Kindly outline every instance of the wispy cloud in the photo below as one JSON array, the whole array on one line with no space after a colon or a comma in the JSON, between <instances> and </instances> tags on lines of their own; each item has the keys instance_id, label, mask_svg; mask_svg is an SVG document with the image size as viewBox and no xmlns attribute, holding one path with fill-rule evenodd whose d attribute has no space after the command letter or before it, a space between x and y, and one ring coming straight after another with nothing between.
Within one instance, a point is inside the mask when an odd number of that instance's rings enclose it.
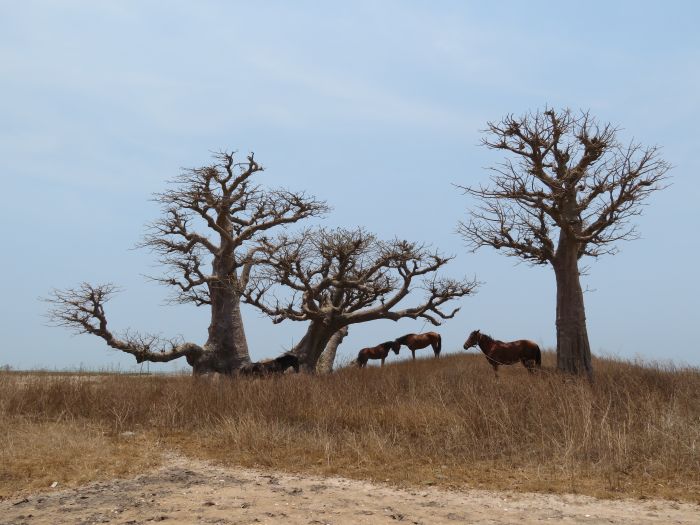
<instances>
[{"instance_id":1,"label":"wispy cloud","mask_svg":"<svg viewBox=\"0 0 700 525\"><path fill-rule=\"evenodd\" d=\"M305 123L312 117L314 121L341 118L344 122L352 121L366 123L390 122L397 125L427 126L455 131L464 127L468 120L467 115L461 115L433 101L408 96L379 83L372 83L371 80L311 64L302 57L280 57L279 53L255 52L245 54L247 63L260 76L275 84L280 93L292 87L303 92L307 103L302 107L287 106L281 114L286 122ZM285 97L281 96L281 101L288 102Z\"/></svg>"}]
</instances>

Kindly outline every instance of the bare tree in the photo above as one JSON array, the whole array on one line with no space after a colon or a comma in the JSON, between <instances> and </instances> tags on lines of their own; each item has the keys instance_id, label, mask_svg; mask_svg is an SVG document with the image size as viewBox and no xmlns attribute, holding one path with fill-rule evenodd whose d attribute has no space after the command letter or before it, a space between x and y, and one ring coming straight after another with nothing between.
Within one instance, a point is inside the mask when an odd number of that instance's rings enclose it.
<instances>
[{"instance_id":1,"label":"bare tree","mask_svg":"<svg viewBox=\"0 0 700 525\"><path fill-rule=\"evenodd\" d=\"M326 205L312 197L286 190L264 190L253 184L251 178L263 169L251 154L242 162L237 160L234 153L224 152L214 155L214 163L204 167L184 170L167 191L156 195L155 200L162 204L162 217L153 223L140 246L151 249L169 270L154 280L173 288L172 301L211 308L211 317L207 341L202 345L128 332L118 338L108 330L104 306L116 289L111 285L94 286L84 283L76 288L54 291L48 300L52 305L48 316L57 324L67 326L80 333L90 333L103 338L109 346L134 355L138 362L148 361L163 362L185 356L195 373L218 372L227 374L249 360L248 350L240 308L241 294L247 285L251 269L258 262L255 256L258 239L271 229L325 213Z\"/></svg>"},{"instance_id":2,"label":"bare tree","mask_svg":"<svg viewBox=\"0 0 700 525\"><path fill-rule=\"evenodd\" d=\"M590 346L587 333L583 295L580 283L579 259L617 253L617 241L637 238L636 229L628 220L641 213L643 202L654 192L663 188L669 165L659 157L659 147L644 147L635 142L623 146L616 138L618 129L609 124L601 125L586 112L576 114L569 110L557 111L548 109L517 118L510 115L499 122L488 124L483 143L487 148L506 152L511 157L492 168L491 185L461 188L479 202L468 221L460 223L459 231L474 249L489 246L536 265L550 264L554 269L557 287L556 323L557 335L557 368L563 371L592 376Z\"/></svg>"},{"instance_id":3,"label":"bare tree","mask_svg":"<svg viewBox=\"0 0 700 525\"><path fill-rule=\"evenodd\" d=\"M437 277L436 272L452 259L429 251L425 247L403 240L381 241L363 229L308 230L294 238L282 237L275 242L265 242L264 247L267 264L262 272L256 275L254 283L246 290L245 300L271 317L275 323L289 320L310 322L306 333L293 350L307 370L314 370L320 355L333 335L348 325L381 319L423 318L438 326L442 319L451 319L460 308L444 313L441 308L448 301L471 294L477 286L476 281L458 280ZM408 297L414 287L423 289L425 296L417 306L398 308L400 302Z\"/></svg>"}]
</instances>

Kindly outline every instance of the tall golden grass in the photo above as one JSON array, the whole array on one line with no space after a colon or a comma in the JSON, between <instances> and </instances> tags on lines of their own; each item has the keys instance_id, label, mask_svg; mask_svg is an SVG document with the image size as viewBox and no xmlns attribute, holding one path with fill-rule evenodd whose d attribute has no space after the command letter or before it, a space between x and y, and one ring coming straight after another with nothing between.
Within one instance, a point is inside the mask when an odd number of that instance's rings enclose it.
<instances>
[{"instance_id":1,"label":"tall golden grass","mask_svg":"<svg viewBox=\"0 0 700 525\"><path fill-rule=\"evenodd\" d=\"M405 485L428 484L443 486L588 493L599 496L669 497L700 502L700 370L597 358L594 385L552 372L554 356L546 353L542 372L531 376L521 367L504 368L498 381L482 356L462 354L364 369L343 369L329 376L292 375L271 379L200 379L187 376L125 376L119 375L61 376L14 373L0 374L0 496L48 485L54 479L68 484L132 472L154 465L166 450L229 464L373 479Z\"/></svg>"}]
</instances>

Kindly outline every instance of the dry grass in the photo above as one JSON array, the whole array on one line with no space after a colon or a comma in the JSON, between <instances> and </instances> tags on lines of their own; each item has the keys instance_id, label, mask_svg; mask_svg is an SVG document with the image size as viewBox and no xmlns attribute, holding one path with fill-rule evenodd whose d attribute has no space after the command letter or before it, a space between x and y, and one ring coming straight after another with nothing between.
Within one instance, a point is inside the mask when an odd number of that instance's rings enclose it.
<instances>
[{"instance_id":1,"label":"dry grass","mask_svg":"<svg viewBox=\"0 0 700 525\"><path fill-rule=\"evenodd\" d=\"M363 370L345 369L330 376L286 376L278 379L210 380L178 376L90 376L89 381L69 376L0 374L0 497L60 480L69 484L131 472L157 463L160 453L169 450L231 464L367 478L397 483L585 493L600 496L660 496L700 502L700 370L597 360L594 386L546 371L531 377L521 368L504 369L498 382L481 356L458 355ZM137 432L131 439L119 437L123 431ZM552 367L553 355L545 355L545 366Z\"/></svg>"}]
</instances>

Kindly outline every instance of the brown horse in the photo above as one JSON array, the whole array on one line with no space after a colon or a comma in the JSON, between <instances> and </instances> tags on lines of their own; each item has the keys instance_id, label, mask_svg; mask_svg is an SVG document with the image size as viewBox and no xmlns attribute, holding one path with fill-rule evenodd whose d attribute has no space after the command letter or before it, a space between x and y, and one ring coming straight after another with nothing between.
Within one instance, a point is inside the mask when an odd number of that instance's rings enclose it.
<instances>
[{"instance_id":1,"label":"brown horse","mask_svg":"<svg viewBox=\"0 0 700 525\"><path fill-rule=\"evenodd\" d=\"M365 367L369 359L381 359L381 366L384 366L384 362L391 349L398 355L400 346L397 346L394 341L387 341L376 346L361 349L358 353L356 361L358 367L363 368Z\"/></svg>"},{"instance_id":2,"label":"brown horse","mask_svg":"<svg viewBox=\"0 0 700 525\"><path fill-rule=\"evenodd\" d=\"M480 348L493 368L497 378L499 365L510 365L518 362L522 362L529 372L533 373L535 367L541 368L541 352L539 347L535 342L528 340L518 340L510 342L504 342L496 340L485 334L483 334L478 330L474 330L469 336L464 345L465 351L478 344Z\"/></svg>"},{"instance_id":3,"label":"brown horse","mask_svg":"<svg viewBox=\"0 0 700 525\"><path fill-rule=\"evenodd\" d=\"M402 345L406 345L410 350L412 354L413 360L415 360L415 350L425 348L430 345L434 352L435 357L438 358L441 351L441 336L435 332L426 332L428 333L416 334L407 334L395 340L395 343L398 344L398 349Z\"/></svg>"}]
</instances>

